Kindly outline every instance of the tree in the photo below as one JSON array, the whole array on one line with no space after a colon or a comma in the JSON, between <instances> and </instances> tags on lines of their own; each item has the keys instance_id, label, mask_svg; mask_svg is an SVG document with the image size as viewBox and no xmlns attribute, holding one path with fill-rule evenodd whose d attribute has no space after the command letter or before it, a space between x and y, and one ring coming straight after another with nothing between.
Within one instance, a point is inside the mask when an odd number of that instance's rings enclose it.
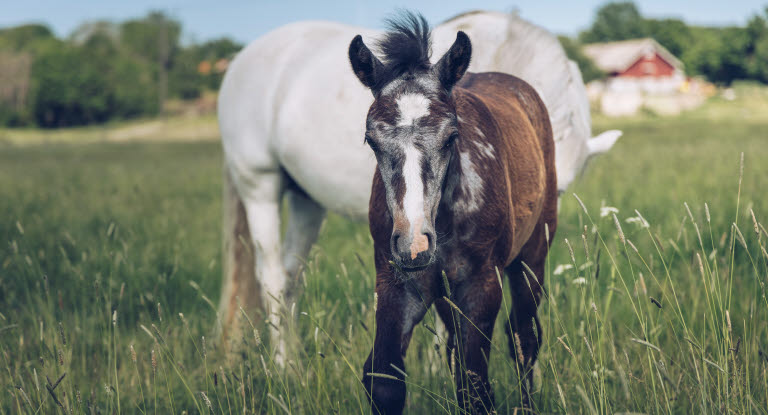
<instances>
[{"instance_id":1,"label":"tree","mask_svg":"<svg viewBox=\"0 0 768 415\"><path fill-rule=\"evenodd\" d=\"M746 70L750 77L761 81L768 84L768 7L765 8L763 16L759 15L753 16L749 21L746 28L747 35L749 39L748 50L750 55L746 63Z\"/></svg>"},{"instance_id":2,"label":"tree","mask_svg":"<svg viewBox=\"0 0 768 415\"><path fill-rule=\"evenodd\" d=\"M146 18L128 21L121 25L121 43L134 54L147 60L154 68L157 80L157 93L158 106L162 112L163 103L167 99L168 89L168 72L171 68L174 57L179 48L179 39L181 31L181 24L177 21L169 18L162 12L156 11L150 13Z\"/></svg>"},{"instance_id":3,"label":"tree","mask_svg":"<svg viewBox=\"0 0 768 415\"><path fill-rule=\"evenodd\" d=\"M609 3L599 8L597 12L596 17L590 29L581 33L578 39L583 43L587 43L615 41L644 37L646 32L645 31L643 19L634 3L630 1L620 2Z\"/></svg>"},{"instance_id":4,"label":"tree","mask_svg":"<svg viewBox=\"0 0 768 415\"><path fill-rule=\"evenodd\" d=\"M689 28L684 22L678 19L643 19L644 28L644 32L643 36L652 37L667 49L675 56L681 56L687 48L689 48L694 41Z\"/></svg>"},{"instance_id":5,"label":"tree","mask_svg":"<svg viewBox=\"0 0 768 415\"><path fill-rule=\"evenodd\" d=\"M41 41L51 40L55 39L52 32L47 26L38 24L28 24L5 29L0 29L0 50L21 51L23 50L28 51L37 43Z\"/></svg>"},{"instance_id":6,"label":"tree","mask_svg":"<svg viewBox=\"0 0 768 415\"><path fill-rule=\"evenodd\" d=\"M565 36L558 36L558 38L569 59L577 63L585 83L597 79L602 79L606 74L600 70L589 57L584 54L581 49L582 46L576 41Z\"/></svg>"},{"instance_id":7,"label":"tree","mask_svg":"<svg viewBox=\"0 0 768 415\"><path fill-rule=\"evenodd\" d=\"M51 51L39 57L32 66L32 76L35 82L33 97L33 111L35 120L39 126L48 127L73 126L105 121L109 118L112 96L109 92L109 82L102 72L98 69L92 60L87 59L84 53L78 48L70 46Z\"/></svg>"}]
</instances>

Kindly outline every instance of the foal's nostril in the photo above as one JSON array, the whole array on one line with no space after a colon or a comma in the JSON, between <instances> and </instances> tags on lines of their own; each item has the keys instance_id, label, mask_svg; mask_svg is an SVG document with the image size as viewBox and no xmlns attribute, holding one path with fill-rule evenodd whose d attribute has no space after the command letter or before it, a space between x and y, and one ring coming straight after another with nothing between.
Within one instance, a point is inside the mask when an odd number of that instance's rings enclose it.
<instances>
[{"instance_id":1,"label":"foal's nostril","mask_svg":"<svg viewBox=\"0 0 768 415\"><path fill-rule=\"evenodd\" d=\"M399 232L394 232L391 238L391 246L392 252L395 256L396 257L400 257L402 253L401 254L401 249L400 245L401 235Z\"/></svg>"},{"instance_id":2,"label":"foal's nostril","mask_svg":"<svg viewBox=\"0 0 768 415\"><path fill-rule=\"evenodd\" d=\"M432 233L425 233L424 235L426 236L428 243L428 247L430 248L434 246L434 242Z\"/></svg>"}]
</instances>

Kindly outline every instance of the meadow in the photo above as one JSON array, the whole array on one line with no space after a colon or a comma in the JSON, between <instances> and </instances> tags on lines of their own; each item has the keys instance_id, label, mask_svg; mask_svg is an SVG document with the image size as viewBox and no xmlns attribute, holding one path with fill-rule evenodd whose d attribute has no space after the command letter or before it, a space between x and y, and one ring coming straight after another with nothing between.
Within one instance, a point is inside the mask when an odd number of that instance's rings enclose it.
<instances>
[{"instance_id":1,"label":"meadow","mask_svg":"<svg viewBox=\"0 0 768 415\"><path fill-rule=\"evenodd\" d=\"M374 336L372 245L366 226L330 214L306 264L304 293L291 311L300 345L284 369L274 365L263 319L242 319L244 337L224 346L214 333L221 272L221 150L216 140L168 142L162 139L122 142L79 141L73 133L66 139L26 144L20 139L0 144L0 413L283 414L371 413L359 378ZM768 234L764 225L768 214L768 92L744 88L733 103L716 97L697 110L669 119L648 114L624 119L595 118L595 131L618 127L626 133L609 153L595 160L561 199L559 225L547 265L547 297L540 308L543 329L533 402L540 413L608 414L623 413L763 414L768 412ZM408 413L460 413L435 313L430 311L415 333L407 358ZM503 330L511 303L507 295L498 319L491 356L491 375L499 414L521 413L519 381Z\"/></svg>"}]
</instances>

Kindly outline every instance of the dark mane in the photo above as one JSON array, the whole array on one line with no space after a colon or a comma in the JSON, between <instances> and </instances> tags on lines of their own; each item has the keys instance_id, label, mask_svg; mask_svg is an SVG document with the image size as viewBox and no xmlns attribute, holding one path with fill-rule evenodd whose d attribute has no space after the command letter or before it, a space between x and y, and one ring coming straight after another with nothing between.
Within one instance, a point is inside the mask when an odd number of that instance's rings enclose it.
<instances>
[{"instance_id":1,"label":"dark mane","mask_svg":"<svg viewBox=\"0 0 768 415\"><path fill-rule=\"evenodd\" d=\"M421 14L408 11L402 11L386 20L387 32L382 39L378 41L376 45L382 56L385 67L386 80L390 81L406 73L418 72L429 69L430 65L431 43L431 31L425 18Z\"/></svg>"}]
</instances>

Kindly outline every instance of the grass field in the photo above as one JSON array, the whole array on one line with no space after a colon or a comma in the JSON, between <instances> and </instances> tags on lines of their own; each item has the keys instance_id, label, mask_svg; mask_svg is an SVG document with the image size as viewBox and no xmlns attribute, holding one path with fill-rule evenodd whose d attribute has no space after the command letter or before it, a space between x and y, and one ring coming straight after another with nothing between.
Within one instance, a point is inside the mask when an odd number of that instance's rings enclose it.
<instances>
[{"instance_id":1,"label":"grass field","mask_svg":"<svg viewBox=\"0 0 768 415\"><path fill-rule=\"evenodd\" d=\"M366 227L330 215L309 260L305 291L294 311L302 346L284 371L273 364L263 324L256 319L241 343L225 351L213 333L220 280L221 153L217 142L165 142L78 143L76 138L55 143L21 146L15 140L0 146L0 413L297 413L369 413L359 376L372 343L373 299L372 247ZM768 98L764 93L742 94L735 103L713 99L705 107L677 118L596 119L596 129L621 128L625 134L610 153L594 161L570 191L563 196L558 227L546 274L549 296L540 309L543 331L535 404L541 413L766 413L768 405L768 258L765 219L768 214ZM424 325L416 328L407 360L408 413L459 413L441 345L445 341L432 333L436 316L429 312ZM505 298L493 343L491 373L499 414L513 414L521 399L517 376L502 329L511 299Z\"/></svg>"}]
</instances>

